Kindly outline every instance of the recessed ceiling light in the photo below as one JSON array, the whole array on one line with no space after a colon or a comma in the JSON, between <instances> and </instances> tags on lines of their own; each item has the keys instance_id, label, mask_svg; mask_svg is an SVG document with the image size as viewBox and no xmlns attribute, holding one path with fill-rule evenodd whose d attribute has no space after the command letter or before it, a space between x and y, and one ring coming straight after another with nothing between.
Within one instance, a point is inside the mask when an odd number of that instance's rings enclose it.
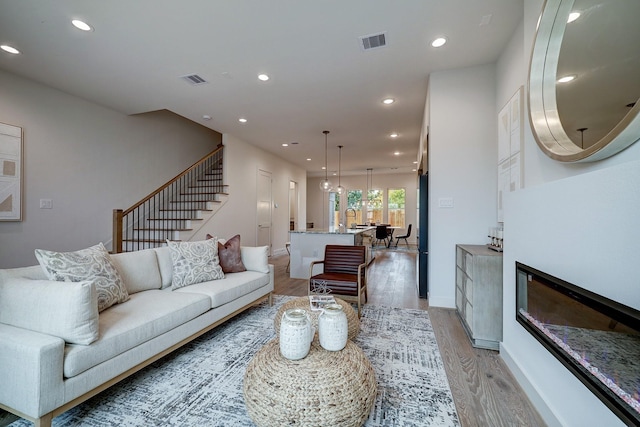
<instances>
[{"instance_id":1,"label":"recessed ceiling light","mask_svg":"<svg viewBox=\"0 0 640 427\"><path fill-rule=\"evenodd\" d=\"M326 167L324 166L320 169L325 170L326 170Z\"/></svg>"},{"instance_id":2,"label":"recessed ceiling light","mask_svg":"<svg viewBox=\"0 0 640 427\"><path fill-rule=\"evenodd\" d=\"M333 176L337 176L337 172L333 172L332 174Z\"/></svg>"},{"instance_id":3,"label":"recessed ceiling light","mask_svg":"<svg viewBox=\"0 0 640 427\"><path fill-rule=\"evenodd\" d=\"M575 75L569 75L562 77L557 80L557 83L566 83L574 80L577 76L577 75L573 74Z\"/></svg>"},{"instance_id":4,"label":"recessed ceiling light","mask_svg":"<svg viewBox=\"0 0 640 427\"><path fill-rule=\"evenodd\" d=\"M393 153L395 156L399 156L401 153L398 151L397 151Z\"/></svg>"},{"instance_id":5,"label":"recessed ceiling light","mask_svg":"<svg viewBox=\"0 0 640 427\"><path fill-rule=\"evenodd\" d=\"M394 132L395 133L391 133L390 136L392 138L397 138L399 135L398 134Z\"/></svg>"},{"instance_id":6,"label":"recessed ceiling light","mask_svg":"<svg viewBox=\"0 0 640 427\"><path fill-rule=\"evenodd\" d=\"M271 78L268 75L264 74L259 74L258 77L259 80L263 81L267 81Z\"/></svg>"},{"instance_id":7,"label":"recessed ceiling light","mask_svg":"<svg viewBox=\"0 0 640 427\"><path fill-rule=\"evenodd\" d=\"M72 19L72 24L77 28L83 31L92 31L93 29L91 26L83 21L75 19L73 21Z\"/></svg>"},{"instance_id":8,"label":"recessed ceiling light","mask_svg":"<svg viewBox=\"0 0 640 427\"><path fill-rule=\"evenodd\" d=\"M571 13L570 13L568 18L567 23L569 23L573 22L579 18L581 14L578 12L573 12Z\"/></svg>"},{"instance_id":9,"label":"recessed ceiling light","mask_svg":"<svg viewBox=\"0 0 640 427\"><path fill-rule=\"evenodd\" d=\"M311 161L311 158L307 158L306 161Z\"/></svg>"},{"instance_id":10,"label":"recessed ceiling light","mask_svg":"<svg viewBox=\"0 0 640 427\"><path fill-rule=\"evenodd\" d=\"M416 172L417 171L414 167L414 169L412 169L412 172Z\"/></svg>"},{"instance_id":11,"label":"recessed ceiling light","mask_svg":"<svg viewBox=\"0 0 640 427\"><path fill-rule=\"evenodd\" d=\"M247 119L245 118L239 118L238 121L242 123L246 123L247 121Z\"/></svg>"},{"instance_id":12,"label":"recessed ceiling light","mask_svg":"<svg viewBox=\"0 0 640 427\"><path fill-rule=\"evenodd\" d=\"M201 117L205 120L210 120L213 118L209 115L204 115Z\"/></svg>"},{"instance_id":13,"label":"recessed ceiling light","mask_svg":"<svg viewBox=\"0 0 640 427\"><path fill-rule=\"evenodd\" d=\"M290 145L287 143L282 143L282 145L281 143L282 147L287 147Z\"/></svg>"},{"instance_id":14,"label":"recessed ceiling light","mask_svg":"<svg viewBox=\"0 0 640 427\"><path fill-rule=\"evenodd\" d=\"M7 45L0 45L0 48L5 51L12 54L20 54L21 52L17 49L11 46Z\"/></svg>"},{"instance_id":15,"label":"recessed ceiling light","mask_svg":"<svg viewBox=\"0 0 640 427\"><path fill-rule=\"evenodd\" d=\"M418 164L418 161L413 161L413 164Z\"/></svg>"},{"instance_id":16,"label":"recessed ceiling light","mask_svg":"<svg viewBox=\"0 0 640 427\"><path fill-rule=\"evenodd\" d=\"M391 98L387 98L382 101L382 102L387 105L389 105L395 102L395 99Z\"/></svg>"},{"instance_id":17,"label":"recessed ceiling light","mask_svg":"<svg viewBox=\"0 0 640 427\"><path fill-rule=\"evenodd\" d=\"M437 48L443 46L445 43L446 45L447 40L445 37L438 37L431 42L431 46Z\"/></svg>"}]
</instances>

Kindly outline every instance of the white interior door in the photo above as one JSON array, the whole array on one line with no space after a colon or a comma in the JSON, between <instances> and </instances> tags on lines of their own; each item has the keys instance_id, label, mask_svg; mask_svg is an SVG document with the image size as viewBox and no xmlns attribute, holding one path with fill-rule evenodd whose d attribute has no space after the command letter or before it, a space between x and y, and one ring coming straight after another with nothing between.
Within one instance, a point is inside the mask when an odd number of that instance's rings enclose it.
<instances>
[{"instance_id":1,"label":"white interior door","mask_svg":"<svg viewBox=\"0 0 640 427\"><path fill-rule=\"evenodd\" d=\"M271 239L272 217L272 173L258 169L257 186L257 246L269 246L269 255L271 255Z\"/></svg>"},{"instance_id":2,"label":"white interior door","mask_svg":"<svg viewBox=\"0 0 640 427\"><path fill-rule=\"evenodd\" d=\"M298 210L298 186L296 181L290 181L289 190L289 208L290 226L290 230L298 229L297 223L298 219L297 208Z\"/></svg>"}]
</instances>

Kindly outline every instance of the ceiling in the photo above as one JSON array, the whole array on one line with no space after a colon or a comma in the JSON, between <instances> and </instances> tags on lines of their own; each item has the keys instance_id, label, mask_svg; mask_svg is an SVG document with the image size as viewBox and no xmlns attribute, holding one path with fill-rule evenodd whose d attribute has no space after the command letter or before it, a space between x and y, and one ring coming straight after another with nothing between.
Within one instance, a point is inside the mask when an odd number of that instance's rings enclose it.
<instances>
[{"instance_id":1,"label":"ceiling","mask_svg":"<svg viewBox=\"0 0 640 427\"><path fill-rule=\"evenodd\" d=\"M417 158L428 80L430 72L495 62L523 17L523 0L321 0L233 0L108 0L0 0L0 44L9 44L22 52L15 56L0 50L0 68L129 115L166 109L222 133L228 133L306 169L311 177L324 175L324 130L328 130L329 172L338 169L338 145L342 145L342 174L364 173L368 167L379 173L410 172ZM364 51L358 37L385 32L387 46ZM94 31L82 32L71 25L71 19L81 19L92 26ZM180 76L199 74L207 83L193 86ZM449 41L441 48L430 47L430 41L443 34ZM259 72L272 77L266 83L257 79ZM381 101L388 96L397 101L385 106Z\"/></svg>"}]
</instances>

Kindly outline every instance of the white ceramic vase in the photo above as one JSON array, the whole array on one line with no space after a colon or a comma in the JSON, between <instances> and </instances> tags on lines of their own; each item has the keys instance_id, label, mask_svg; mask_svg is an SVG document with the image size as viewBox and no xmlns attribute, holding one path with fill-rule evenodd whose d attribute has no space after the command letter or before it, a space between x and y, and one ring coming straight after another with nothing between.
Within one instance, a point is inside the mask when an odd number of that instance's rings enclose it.
<instances>
[{"instance_id":1,"label":"white ceramic vase","mask_svg":"<svg viewBox=\"0 0 640 427\"><path fill-rule=\"evenodd\" d=\"M331 351L341 351L346 345L348 337L348 323L346 315L343 310L342 306L338 304L327 304L318 319L318 329L320 344L324 349Z\"/></svg>"},{"instance_id":2,"label":"white ceramic vase","mask_svg":"<svg viewBox=\"0 0 640 427\"><path fill-rule=\"evenodd\" d=\"M281 320L279 340L281 356L291 360L298 360L304 358L309 353L310 345L315 333L315 328L312 327L309 315L304 309L294 309L285 310Z\"/></svg>"}]
</instances>

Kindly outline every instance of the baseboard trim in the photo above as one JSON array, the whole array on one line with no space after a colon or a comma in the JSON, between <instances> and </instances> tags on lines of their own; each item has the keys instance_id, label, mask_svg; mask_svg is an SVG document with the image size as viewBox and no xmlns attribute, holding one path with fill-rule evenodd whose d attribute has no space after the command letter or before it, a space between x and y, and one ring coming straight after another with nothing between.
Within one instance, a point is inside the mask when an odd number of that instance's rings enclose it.
<instances>
[{"instance_id":1,"label":"baseboard trim","mask_svg":"<svg viewBox=\"0 0 640 427\"><path fill-rule=\"evenodd\" d=\"M536 388L530 381L526 374L522 370L506 346L501 341L499 352L500 356L507 366L533 405L545 422L550 427L562 427L563 425L554 414Z\"/></svg>"}]
</instances>

